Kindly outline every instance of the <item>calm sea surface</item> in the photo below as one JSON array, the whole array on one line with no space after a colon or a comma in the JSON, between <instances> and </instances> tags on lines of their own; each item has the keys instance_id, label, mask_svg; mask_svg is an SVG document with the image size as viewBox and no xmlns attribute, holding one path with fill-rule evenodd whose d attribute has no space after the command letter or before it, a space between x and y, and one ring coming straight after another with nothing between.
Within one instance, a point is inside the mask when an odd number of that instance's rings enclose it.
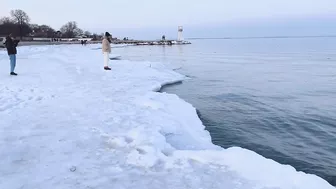
<instances>
[{"instance_id":1,"label":"calm sea surface","mask_svg":"<svg viewBox=\"0 0 336 189\"><path fill-rule=\"evenodd\" d=\"M179 72L191 78L179 85L175 85L164 88L163 91L176 94L196 107L204 124L211 134L214 143L225 148L234 146L238 146L249 149L283 164L290 164L298 170L319 175L332 184L336 186L336 38L301 38L279 39L249 39L193 40L191 45L179 46L138 46L114 49L115 53L122 55L122 59L167 62Z\"/></svg>"}]
</instances>

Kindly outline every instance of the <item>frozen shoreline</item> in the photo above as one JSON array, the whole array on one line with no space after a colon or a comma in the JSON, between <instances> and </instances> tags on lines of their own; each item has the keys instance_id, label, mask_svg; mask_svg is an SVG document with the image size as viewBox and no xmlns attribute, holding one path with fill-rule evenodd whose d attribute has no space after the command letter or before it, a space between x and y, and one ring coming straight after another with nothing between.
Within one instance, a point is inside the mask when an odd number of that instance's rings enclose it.
<instances>
[{"instance_id":1,"label":"frozen shoreline","mask_svg":"<svg viewBox=\"0 0 336 189\"><path fill-rule=\"evenodd\" d=\"M0 117L1 122L0 152L0 188L153 188L229 188L248 189L252 188L275 189L290 189L294 188L311 189L335 189L318 176L298 172L291 166L281 165L274 161L265 158L251 151L236 147L227 149L212 144L210 136L198 116L194 107L177 96L172 94L152 92L159 91L165 85L181 81L186 78L161 63L121 61L111 61L112 72L104 72L101 68L102 59L100 50L92 50L92 46L61 45L57 46L28 46L19 48L18 65L19 77L14 78L7 75L7 57L4 52L0 52L0 71Z\"/></svg>"}]
</instances>

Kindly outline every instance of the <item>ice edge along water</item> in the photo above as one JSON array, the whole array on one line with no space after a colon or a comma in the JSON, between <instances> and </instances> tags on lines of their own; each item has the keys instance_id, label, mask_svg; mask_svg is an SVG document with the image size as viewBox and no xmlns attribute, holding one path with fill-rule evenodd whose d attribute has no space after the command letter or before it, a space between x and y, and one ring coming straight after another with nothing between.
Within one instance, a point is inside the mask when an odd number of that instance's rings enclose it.
<instances>
[{"instance_id":1,"label":"ice edge along water","mask_svg":"<svg viewBox=\"0 0 336 189\"><path fill-rule=\"evenodd\" d=\"M100 50L92 50L93 45L88 47L60 45L61 46L23 47L19 48L18 63L19 78L8 77L8 58L4 52L0 52L0 132L0 188L12 189L21 188L171 188L188 188L283 189L335 189L329 183L317 176L297 171L289 165L282 165L248 150L237 147L225 149L212 144L210 134L206 131L193 106L173 94L157 93L164 85L181 81L186 78L164 64L149 62L135 62L123 60L111 61L112 72L105 72L101 70L102 56Z\"/></svg>"}]
</instances>

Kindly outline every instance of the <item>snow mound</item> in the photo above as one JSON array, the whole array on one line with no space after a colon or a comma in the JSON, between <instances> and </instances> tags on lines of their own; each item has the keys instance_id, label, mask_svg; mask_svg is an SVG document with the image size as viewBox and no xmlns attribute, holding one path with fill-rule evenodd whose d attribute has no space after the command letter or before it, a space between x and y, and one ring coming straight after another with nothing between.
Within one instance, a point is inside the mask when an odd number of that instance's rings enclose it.
<instances>
[{"instance_id":1,"label":"snow mound","mask_svg":"<svg viewBox=\"0 0 336 189\"><path fill-rule=\"evenodd\" d=\"M292 167L265 158L251 151L237 147L225 149L212 144L210 136L197 115L195 108L175 95L163 93L157 93L163 85L183 81L185 77L175 72L163 63L135 62L125 60L111 61L111 71L103 71L103 57L101 51L92 49L99 46L91 45L84 46L76 45L61 45L57 46L44 46L22 47L18 48L17 67L18 77L11 77L8 73L9 67L8 58L4 51L0 52L0 188L6 189L57 188L67 189L110 188L161 188L183 189L187 188L268 189L335 189L324 180L314 175L298 172Z\"/></svg>"}]
</instances>

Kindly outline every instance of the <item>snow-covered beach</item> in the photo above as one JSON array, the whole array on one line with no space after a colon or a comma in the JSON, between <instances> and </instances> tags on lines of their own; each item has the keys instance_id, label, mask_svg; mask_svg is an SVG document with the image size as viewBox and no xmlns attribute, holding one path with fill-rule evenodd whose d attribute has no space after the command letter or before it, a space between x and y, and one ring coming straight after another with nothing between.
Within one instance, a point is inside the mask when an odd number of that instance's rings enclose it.
<instances>
[{"instance_id":1,"label":"snow-covered beach","mask_svg":"<svg viewBox=\"0 0 336 189\"><path fill-rule=\"evenodd\" d=\"M185 77L173 71L172 67L163 63L141 62L122 60L111 61L112 72L102 71L102 54L97 45L82 46L78 45L59 45L57 46L25 46L18 49L17 71L20 76L12 77L8 75L9 68L8 57L5 51L0 51L0 164L0 189L71 188L168 188L177 189L181 188L276 189L333 189L335 188L317 176L298 172L292 167L265 158L251 151L237 147L228 149L224 149L212 144L210 136L197 116L195 108L175 95L157 92L165 84L183 81Z\"/></svg>"}]
</instances>

